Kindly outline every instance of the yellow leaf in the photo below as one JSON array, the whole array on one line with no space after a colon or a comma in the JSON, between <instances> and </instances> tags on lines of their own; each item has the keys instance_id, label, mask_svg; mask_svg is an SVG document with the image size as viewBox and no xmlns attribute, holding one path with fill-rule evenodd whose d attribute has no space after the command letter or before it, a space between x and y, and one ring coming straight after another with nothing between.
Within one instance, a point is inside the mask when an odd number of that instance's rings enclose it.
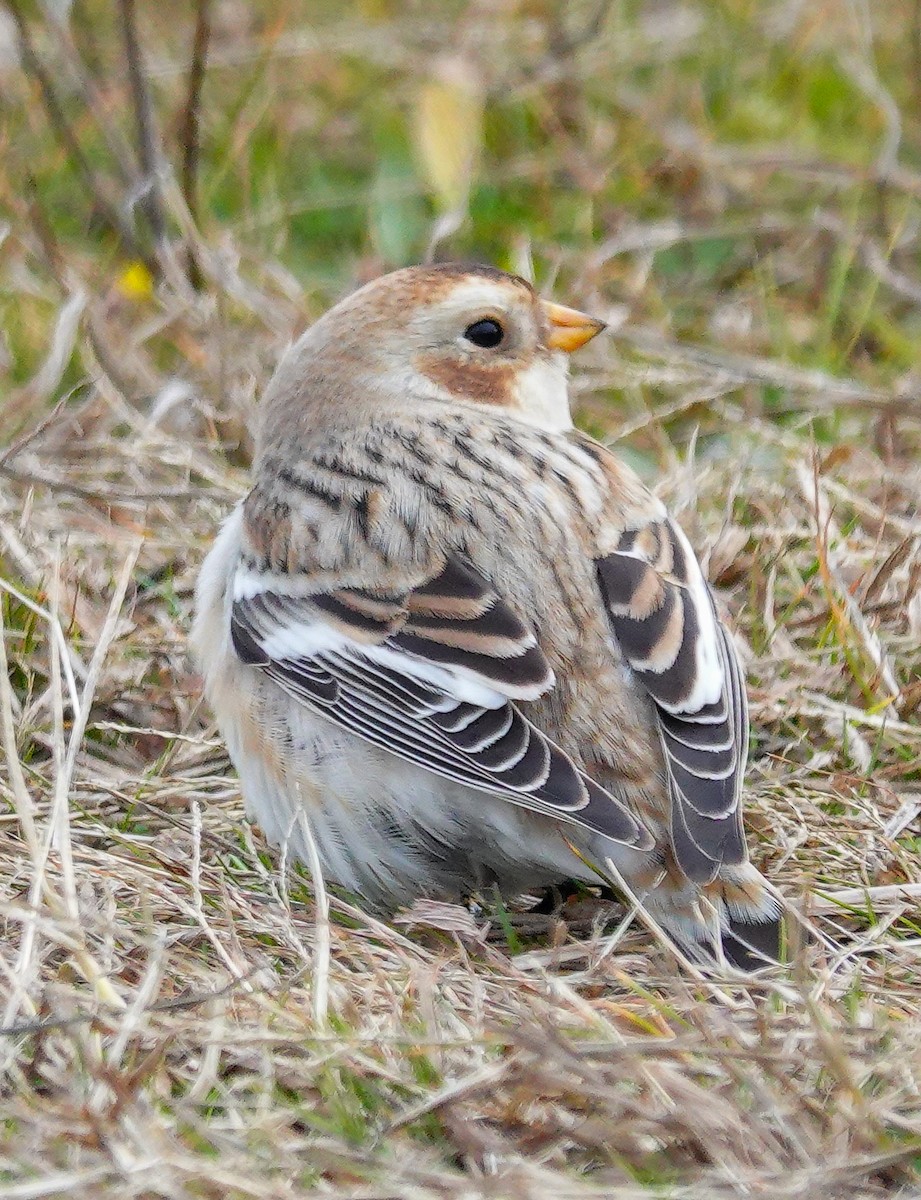
<instances>
[{"instance_id":1,"label":"yellow leaf","mask_svg":"<svg viewBox=\"0 0 921 1200\"><path fill-rule=\"evenodd\" d=\"M150 272L144 263L139 261L133 261L127 265L117 280L116 286L121 295L128 299L137 300L146 300L152 296L154 280Z\"/></svg>"},{"instance_id":2,"label":"yellow leaf","mask_svg":"<svg viewBox=\"0 0 921 1200\"><path fill-rule=\"evenodd\" d=\"M437 65L433 76L423 83L417 98L414 129L416 153L422 175L443 211L450 212L464 208L476 170L482 143L483 98L481 85L473 69L463 59L443 59Z\"/></svg>"}]
</instances>

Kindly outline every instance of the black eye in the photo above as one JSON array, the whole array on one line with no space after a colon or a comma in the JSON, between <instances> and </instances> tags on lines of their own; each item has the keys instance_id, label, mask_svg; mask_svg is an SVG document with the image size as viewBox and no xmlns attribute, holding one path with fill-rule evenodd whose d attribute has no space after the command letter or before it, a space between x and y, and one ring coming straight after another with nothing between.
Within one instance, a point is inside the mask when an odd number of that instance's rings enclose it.
<instances>
[{"instance_id":1,"label":"black eye","mask_svg":"<svg viewBox=\"0 0 921 1200\"><path fill-rule=\"evenodd\" d=\"M473 323L465 330L464 337L475 345L482 348L495 348L501 343L504 337L504 330L499 322L490 318L479 320Z\"/></svg>"}]
</instances>

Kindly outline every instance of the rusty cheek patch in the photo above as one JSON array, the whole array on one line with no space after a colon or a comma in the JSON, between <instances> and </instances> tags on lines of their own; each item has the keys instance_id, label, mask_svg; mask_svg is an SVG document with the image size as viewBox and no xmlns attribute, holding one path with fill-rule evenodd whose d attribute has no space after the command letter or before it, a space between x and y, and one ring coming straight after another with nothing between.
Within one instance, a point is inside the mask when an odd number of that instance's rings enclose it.
<instances>
[{"instance_id":1,"label":"rusty cheek patch","mask_svg":"<svg viewBox=\"0 0 921 1200\"><path fill-rule=\"evenodd\" d=\"M514 384L516 369L513 364L500 362L447 362L432 355L419 355L416 360L416 366L427 379L459 399L471 400L491 405L513 407L515 402Z\"/></svg>"}]
</instances>

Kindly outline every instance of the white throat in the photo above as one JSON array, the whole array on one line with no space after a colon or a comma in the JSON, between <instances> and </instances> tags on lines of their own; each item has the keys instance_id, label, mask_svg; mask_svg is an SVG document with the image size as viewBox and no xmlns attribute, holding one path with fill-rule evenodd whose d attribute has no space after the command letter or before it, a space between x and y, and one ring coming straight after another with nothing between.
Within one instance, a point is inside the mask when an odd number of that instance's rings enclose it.
<instances>
[{"instance_id":1,"label":"white throat","mask_svg":"<svg viewBox=\"0 0 921 1200\"><path fill-rule=\"evenodd\" d=\"M562 351L546 356L541 356L526 370L521 372L516 382L516 397L515 414L519 419L544 431L554 433L567 431L573 427L568 390L568 358Z\"/></svg>"}]
</instances>

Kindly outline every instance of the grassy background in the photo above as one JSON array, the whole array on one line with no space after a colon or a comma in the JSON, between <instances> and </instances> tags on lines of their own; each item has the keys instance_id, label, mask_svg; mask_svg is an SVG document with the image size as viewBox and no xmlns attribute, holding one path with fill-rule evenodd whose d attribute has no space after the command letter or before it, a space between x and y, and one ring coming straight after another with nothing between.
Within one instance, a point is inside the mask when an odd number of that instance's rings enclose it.
<instances>
[{"instance_id":1,"label":"grassy background","mask_svg":"<svg viewBox=\"0 0 921 1200\"><path fill-rule=\"evenodd\" d=\"M867 1197L921 1194L921 828L921 260L921 8L916 0L518 2L200 3L87 2L0 6L0 588L4 629L0 698L4 759L0 772L0 1197L535 1197ZM702 556L747 661L754 741L748 796L753 856L792 904L793 965L751 983L688 974L633 914L572 905L554 921L429 907L390 929L334 896L329 921L313 902L309 877L279 858L243 820L237 786L199 698L184 644L195 572L219 519L246 487L250 416L276 359L291 337L356 282L426 255L482 259L532 275L541 290L609 319L612 333L584 354L573 385L579 424L614 443L672 505ZM209 33L200 100L189 83L196 23ZM125 24L139 45L144 86L133 85Z\"/></svg>"}]
</instances>

